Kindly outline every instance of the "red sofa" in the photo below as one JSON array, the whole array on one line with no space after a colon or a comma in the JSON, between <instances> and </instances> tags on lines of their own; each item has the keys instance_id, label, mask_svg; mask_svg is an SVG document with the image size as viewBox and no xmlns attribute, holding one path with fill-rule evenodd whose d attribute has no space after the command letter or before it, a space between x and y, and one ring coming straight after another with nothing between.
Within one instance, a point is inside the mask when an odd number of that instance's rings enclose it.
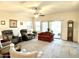
<instances>
[{"instance_id":1,"label":"red sofa","mask_svg":"<svg viewBox=\"0 0 79 59\"><path fill-rule=\"evenodd\" d=\"M54 34L53 34L49 32L40 32L42 33L38 33L38 40L40 40L50 42L54 40L53 36L54 38Z\"/></svg>"}]
</instances>

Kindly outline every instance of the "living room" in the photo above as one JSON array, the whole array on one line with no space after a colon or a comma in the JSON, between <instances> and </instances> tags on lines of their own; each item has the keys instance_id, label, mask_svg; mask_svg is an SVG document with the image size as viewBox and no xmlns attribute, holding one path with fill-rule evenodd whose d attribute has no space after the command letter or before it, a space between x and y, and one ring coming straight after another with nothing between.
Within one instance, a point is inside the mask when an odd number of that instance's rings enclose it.
<instances>
[{"instance_id":1,"label":"living room","mask_svg":"<svg viewBox=\"0 0 79 59\"><path fill-rule=\"evenodd\" d=\"M35 44L35 46L33 46L33 49L35 48L35 50L39 50L39 48L42 49L43 47L46 47L46 45L48 45L48 44L51 46L53 42L56 40L58 40L56 43L58 44L61 44L61 39L62 41L67 41L67 42L70 42L72 46L73 45L73 43L77 43L75 44L78 47L77 45L79 45L78 43L79 43L79 20L78 20L79 19L78 17L79 17L78 15L79 15L79 8L78 9L79 1L0 1L0 13L1 15L0 15L0 31L2 36L2 31L4 31L4 30L12 30L13 31L13 34L15 36L21 37L21 33L20 33L20 30L25 29L27 30L27 33L32 33L34 31L37 32L36 37L32 39L37 39L38 40L38 34L42 32L47 32L47 30L49 28L51 33L52 32L54 36L53 39L55 39L52 41L52 43L51 42L45 42L45 43L41 42L41 45L38 44L37 46L36 45L34 42L36 42L36 41L34 41L32 42L32 41L27 42L27 44L28 46L25 47L23 45L25 45L26 44L26 42L22 42L22 46L21 43L18 44L21 45L21 47L23 47L21 48L22 49L22 48L26 48L26 50L35 51L30 49L32 49L32 46L30 48L29 45L32 45ZM70 21L73 24L73 31L72 30L70 30L72 32L73 35L72 35L73 36L73 39L72 40L68 41L68 33L70 33L68 32L68 28L70 28L68 27L68 23ZM54 57L59 57L60 56L59 53L58 56L54 56ZM47 55L45 55L41 57L47 57ZM60 22L59 24L54 22ZM72 27L71 23L69 26ZM48 57L50 57L51 55L49 54L49 56ZM29 47L29 48L26 48L26 47ZM51 43L50 45L49 43ZM64 56L66 58L66 56ZM55 35L58 35L58 36ZM53 54L56 52L53 53ZM53 55L52 55L53 58ZM6 56L3 56L6 57ZM70 56L67 56L70 57ZM56 25L58 25L56 26ZM61 25L59 26L59 25ZM58 30L56 31L56 30ZM57 32L57 31L59 31ZM55 38L55 37L57 37ZM57 39L57 38L59 38ZM28 44L28 43L30 43ZM42 44L44 44L42 45ZM38 47L36 48L36 47ZM56 25L55 25L56 24ZM58 37L59 36L59 37ZM2 38L2 37L1 37ZM73 42L72 41L73 41ZM58 43L57 42L58 42ZM72 43L71 43L72 42ZM33 43L33 44L32 43ZM69 43L68 43L69 44ZM54 44L53 44L54 45ZM76 44L77 44L77 45ZM38 49L37 49L38 48ZM56 49L57 50L57 49ZM78 52L78 51L77 51ZM46 52L45 52L46 53ZM71 54L72 55L72 54ZM62 57L62 56L61 57ZM71 56L72 57L72 56ZM74 57L75 57L75 56Z\"/></svg>"}]
</instances>

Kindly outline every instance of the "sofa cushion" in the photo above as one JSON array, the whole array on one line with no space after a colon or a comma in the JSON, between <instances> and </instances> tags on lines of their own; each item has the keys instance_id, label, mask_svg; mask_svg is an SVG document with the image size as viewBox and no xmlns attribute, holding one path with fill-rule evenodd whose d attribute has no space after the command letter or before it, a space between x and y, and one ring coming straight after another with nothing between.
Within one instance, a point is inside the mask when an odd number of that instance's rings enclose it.
<instances>
[{"instance_id":1,"label":"sofa cushion","mask_svg":"<svg viewBox=\"0 0 79 59\"><path fill-rule=\"evenodd\" d=\"M3 36L4 40L7 40L7 36L3 35L5 36Z\"/></svg>"},{"instance_id":2,"label":"sofa cushion","mask_svg":"<svg viewBox=\"0 0 79 59\"><path fill-rule=\"evenodd\" d=\"M7 37L10 41L13 37L12 35L8 35Z\"/></svg>"}]
</instances>

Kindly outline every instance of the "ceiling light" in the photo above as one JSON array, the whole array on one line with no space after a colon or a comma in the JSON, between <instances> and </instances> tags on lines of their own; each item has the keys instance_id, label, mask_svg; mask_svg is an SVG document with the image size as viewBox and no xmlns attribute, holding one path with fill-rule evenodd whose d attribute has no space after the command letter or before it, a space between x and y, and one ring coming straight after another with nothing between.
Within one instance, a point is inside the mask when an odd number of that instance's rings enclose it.
<instances>
[{"instance_id":1,"label":"ceiling light","mask_svg":"<svg viewBox=\"0 0 79 59\"><path fill-rule=\"evenodd\" d=\"M33 16L36 18L39 18L39 15L38 14Z\"/></svg>"}]
</instances>

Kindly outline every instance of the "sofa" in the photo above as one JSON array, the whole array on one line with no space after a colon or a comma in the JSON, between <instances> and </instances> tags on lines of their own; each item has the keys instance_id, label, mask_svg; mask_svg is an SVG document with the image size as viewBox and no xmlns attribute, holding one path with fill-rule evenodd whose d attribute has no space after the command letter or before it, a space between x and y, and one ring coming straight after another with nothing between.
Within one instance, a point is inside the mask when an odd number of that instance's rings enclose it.
<instances>
[{"instance_id":1,"label":"sofa","mask_svg":"<svg viewBox=\"0 0 79 59\"><path fill-rule=\"evenodd\" d=\"M38 40L40 40L50 42L54 40L54 34L49 32L40 32L42 33L38 33Z\"/></svg>"}]
</instances>

